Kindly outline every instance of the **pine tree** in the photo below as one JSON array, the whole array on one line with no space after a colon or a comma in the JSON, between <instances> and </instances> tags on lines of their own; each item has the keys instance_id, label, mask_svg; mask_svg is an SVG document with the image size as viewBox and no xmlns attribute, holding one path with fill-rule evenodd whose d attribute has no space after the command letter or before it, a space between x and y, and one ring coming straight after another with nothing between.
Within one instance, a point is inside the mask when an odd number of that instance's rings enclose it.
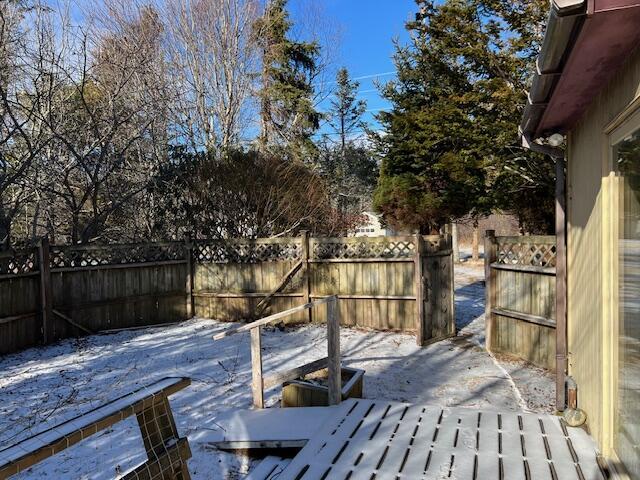
<instances>
[{"instance_id":1,"label":"pine tree","mask_svg":"<svg viewBox=\"0 0 640 480\"><path fill-rule=\"evenodd\" d=\"M348 70L344 67L338 70L336 77L336 83L337 87L333 98L330 103L330 108L328 114L328 124L333 133L337 136L341 151L344 154L352 134L364 127L362 117L366 109L366 102L363 100L358 100L357 95L360 84L359 82L350 80Z\"/></svg>"},{"instance_id":2,"label":"pine tree","mask_svg":"<svg viewBox=\"0 0 640 480\"><path fill-rule=\"evenodd\" d=\"M378 145L384 159L375 199L377 208L396 226L424 230L436 230L446 223L463 215L479 218L497 207L517 214L522 222L540 230L548 228L553 218L552 198L553 168L549 161L525 150L519 145L517 127L526 98L528 72L541 38L541 30L547 6L543 0L449 0L445 2L417 0L419 10L415 20L407 23L412 39L408 46L397 48L395 59L399 78L385 87L384 93L393 105L392 111L379 116L386 135L378 137Z\"/></svg>"},{"instance_id":3,"label":"pine tree","mask_svg":"<svg viewBox=\"0 0 640 480\"><path fill-rule=\"evenodd\" d=\"M366 145L354 138L355 133L366 128L366 122L362 119L366 108L366 102L357 98L359 83L350 79L347 68L341 68L336 75L336 88L326 116L329 134L323 136L323 140L320 145L319 166L331 190L341 216L354 218L362 214L363 209L370 209L372 193L378 176L378 165L375 157ZM343 222L346 226L349 222Z\"/></svg>"},{"instance_id":4,"label":"pine tree","mask_svg":"<svg viewBox=\"0 0 640 480\"><path fill-rule=\"evenodd\" d=\"M465 96L469 89L468 79L435 50L428 35L413 35L411 47L398 46L394 58L398 78L386 85L382 93L393 105L392 111L377 115L384 132L376 138L377 148L383 159L380 177L373 204L394 228L416 230L422 233L434 233L451 220L464 215L473 209L483 195L485 182L481 156L477 150L477 132L474 128L474 119L468 113L473 100Z\"/></svg>"},{"instance_id":5,"label":"pine tree","mask_svg":"<svg viewBox=\"0 0 640 480\"><path fill-rule=\"evenodd\" d=\"M315 148L311 138L319 126L320 115L316 110L313 103L313 87L311 80L316 70L319 47L316 42L302 42L291 40L288 35L292 25L286 8L287 0L269 0L264 13L256 25L256 37L262 51L262 87L260 93L260 106L261 128L259 143L261 149L280 146L286 146L296 157L304 156Z\"/></svg>"}]
</instances>

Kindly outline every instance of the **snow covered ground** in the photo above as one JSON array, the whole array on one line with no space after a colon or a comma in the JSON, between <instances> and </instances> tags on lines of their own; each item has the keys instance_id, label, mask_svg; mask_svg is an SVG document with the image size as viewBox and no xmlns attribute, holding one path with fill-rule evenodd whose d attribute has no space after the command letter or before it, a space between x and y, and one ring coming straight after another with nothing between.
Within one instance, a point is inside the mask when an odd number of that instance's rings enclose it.
<instances>
[{"instance_id":1,"label":"snow covered ground","mask_svg":"<svg viewBox=\"0 0 640 480\"><path fill-rule=\"evenodd\" d=\"M215 342L210 338L230 325L209 320L195 319L176 326L91 336L0 358L0 449L53 425L166 376L186 376L192 378L192 385L170 398L180 434L189 436L193 456L188 465L194 479L241 479L251 466L248 460L211 449L202 439L220 430L216 420L233 410L251 407L249 335L238 335ZM341 329L343 360L346 365L366 370L365 397L426 404L478 407L486 409L551 411L553 407L553 378L549 373L521 362L502 358L498 361L484 351L484 292L482 267L456 265L456 310L460 336L421 349L416 347L414 336L347 329ZM144 454L135 419L130 419L69 449L22 474L19 478L111 478L142 461ZM285 330L265 330L263 337L265 372L293 367L326 355L325 328L320 325ZM274 405L278 400L278 390L268 393L267 404Z\"/></svg>"}]
</instances>

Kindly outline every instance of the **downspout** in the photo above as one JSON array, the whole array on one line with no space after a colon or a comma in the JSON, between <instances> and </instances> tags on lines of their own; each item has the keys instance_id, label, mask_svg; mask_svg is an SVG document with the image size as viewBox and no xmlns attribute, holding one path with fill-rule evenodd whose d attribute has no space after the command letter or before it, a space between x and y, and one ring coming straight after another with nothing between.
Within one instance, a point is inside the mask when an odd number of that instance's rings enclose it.
<instances>
[{"instance_id":1,"label":"downspout","mask_svg":"<svg viewBox=\"0 0 640 480\"><path fill-rule=\"evenodd\" d=\"M556 255L556 409L563 412L566 407L566 379L568 367L567 356L567 249L566 230L565 153L563 149L540 143L533 140L546 133L539 128L563 70L565 62L571 51L575 39L583 27L586 14L593 5L593 0L552 0L546 31L541 50L536 63L536 71L523 114L520 130L523 146L537 152L548 155L554 159L556 170L555 205Z\"/></svg>"},{"instance_id":2,"label":"downspout","mask_svg":"<svg viewBox=\"0 0 640 480\"><path fill-rule=\"evenodd\" d=\"M566 385L568 348L567 335L567 273L566 206L565 153L563 149L541 144L531 140L528 135L522 134L523 145L533 151L547 155L554 159L556 172L555 201L556 262L556 384L556 409L563 412L566 407Z\"/></svg>"}]
</instances>

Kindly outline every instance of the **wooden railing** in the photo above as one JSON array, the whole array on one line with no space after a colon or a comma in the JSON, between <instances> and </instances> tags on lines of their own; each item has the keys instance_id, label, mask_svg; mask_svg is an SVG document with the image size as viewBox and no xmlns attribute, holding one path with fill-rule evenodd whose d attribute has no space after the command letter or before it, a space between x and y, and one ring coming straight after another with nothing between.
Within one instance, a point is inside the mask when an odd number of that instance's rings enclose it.
<instances>
[{"instance_id":1,"label":"wooden railing","mask_svg":"<svg viewBox=\"0 0 640 480\"><path fill-rule=\"evenodd\" d=\"M253 403L256 408L264 408L264 391L278 385L324 368L328 368L328 387L329 405L339 404L341 400L341 380L339 318L338 297L334 295L310 302L304 304L225 331L214 336L213 340L219 340L235 334L249 331L251 335L252 389ZM327 304L327 339L328 349L326 357L286 371L275 373L269 376L264 377L261 344L261 333L262 327L271 323L302 311L312 309L323 304Z\"/></svg>"},{"instance_id":2,"label":"wooden railing","mask_svg":"<svg viewBox=\"0 0 640 480\"><path fill-rule=\"evenodd\" d=\"M148 460L121 478L128 480L150 480L158 478L177 480L186 480L190 478L187 462L191 455L187 439L179 437L167 397L191 384L189 378L165 378L77 417L51 428L0 451L0 479L3 480L25 470L91 436L131 416L136 415L141 434Z\"/></svg>"}]
</instances>

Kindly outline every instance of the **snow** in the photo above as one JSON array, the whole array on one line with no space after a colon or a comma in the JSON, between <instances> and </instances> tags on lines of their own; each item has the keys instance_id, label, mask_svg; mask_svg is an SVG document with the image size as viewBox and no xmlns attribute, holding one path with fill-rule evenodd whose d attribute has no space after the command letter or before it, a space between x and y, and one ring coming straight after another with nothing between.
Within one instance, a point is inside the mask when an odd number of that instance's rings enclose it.
<instances>
[{"instance_id":1,"label":"snow","mask_svg":"<svg viewBox=\"0 0 640 480\"><path fill-rule=\"evenodd\" d=\"M193 456L188 466L194 479L242 479L253 465L248 459L212 449L203 439L221 432L220 420L251 406L249 334L240 334L214 342L212 336L228 328L231 324L202 319L194 319L174 326L92 336L13 354L0 359L0 449L166 376L186 376L192 379L192 386L171 396L172 408L180 434L189 437ZM341 328L343 364L365 370L365 397L446 406L464 406L495 410L550 412L553 407L553 377L550 373L513 359L495 358L484 351L484 291L482 266L456 265L456 310L459 336L421 349L416 346L414 336ZM142 462L145 456L135 419L131 418L39 464L15 478L113 478ZM263 329L264 373L295 367L326 355L325 326L306 325L287 330ZM274 389L267 393L266 401L269 406L277 405L279 391Z\"/></svg>"}]
</instances>

